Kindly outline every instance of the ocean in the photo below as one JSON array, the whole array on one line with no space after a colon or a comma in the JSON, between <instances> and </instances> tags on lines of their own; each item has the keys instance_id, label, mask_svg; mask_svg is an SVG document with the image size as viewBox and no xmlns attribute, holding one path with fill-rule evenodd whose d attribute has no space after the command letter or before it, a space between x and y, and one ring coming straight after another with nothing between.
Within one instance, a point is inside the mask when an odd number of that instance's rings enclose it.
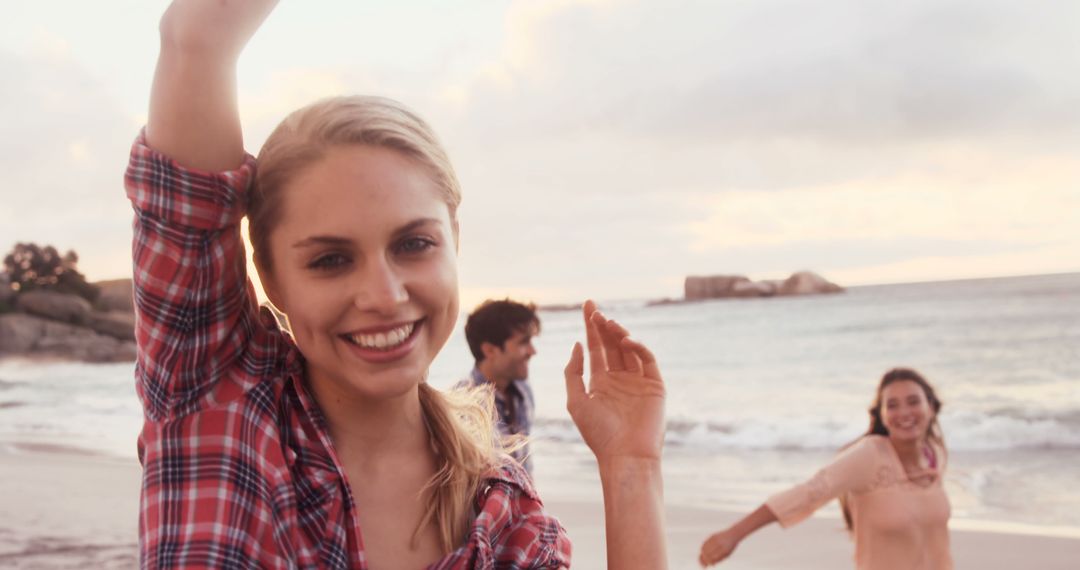
<instances>
[{"instance_id":1,"label":"ocean","mask_svg":"<svg viewBox=\"0 0 1080 570\"><path fill-rule=\"evenodd\" d=\"M601 308L654 350L668 386L665 497L669 503L750 511L774 492L810 477L844 445L866 430L868 407L881 374L895 365L917 368L936 386L944 403L940 419L951 456L945 483L953 506L954 527L1080 537L1080 273L928 283L856 287L840 295L716 301L650 307L642 300L600 302ZM133 457L142 414L134 391L131 364L35 363L9 360L0 362L0 445L31 443L41 447L72 448L119 457ZM538 400L532 450L539 490L558 485L559 495L595 500L596 477L594 462L566 414L562 372L574 341L584 340L578 312L544 311L529 376ZM443 389L467 374L472 363L461 329L462 321L431 369L430 383ZM838 517L835 505L823 509L822 517Z\"/></svg>"}]
</instances>

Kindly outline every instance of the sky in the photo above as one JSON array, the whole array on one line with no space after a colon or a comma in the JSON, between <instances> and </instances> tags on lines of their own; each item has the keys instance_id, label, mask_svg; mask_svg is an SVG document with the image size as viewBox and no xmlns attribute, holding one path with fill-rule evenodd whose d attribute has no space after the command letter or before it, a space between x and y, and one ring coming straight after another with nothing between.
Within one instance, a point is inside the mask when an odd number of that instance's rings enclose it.
<instances>
[{"instance_id":1,"label":"sky","mask_svg":"<svg viewBox=\"0 0 1080 570\"><path fill-rule=\"evenodd\" d=\"M904 282L1080 271L1080 3L1069 0L797 1L763 0L413 0L379 1L283 0L240 60L240 104L247 148L256 154L265 136L287 112L322 96L355 93L386 95L403 101L431 122L446 145L464 188L460 266L463 305L506 295L546 303L681 296L686 275L739 274L762 280L809 268L842 285ZM0 173L0 250L28 240L79 252L81 270L92 280L130 276L131 209L121 189L127 151L145 117L164 0L0 0Z\"/></svg>"}]
</instances>

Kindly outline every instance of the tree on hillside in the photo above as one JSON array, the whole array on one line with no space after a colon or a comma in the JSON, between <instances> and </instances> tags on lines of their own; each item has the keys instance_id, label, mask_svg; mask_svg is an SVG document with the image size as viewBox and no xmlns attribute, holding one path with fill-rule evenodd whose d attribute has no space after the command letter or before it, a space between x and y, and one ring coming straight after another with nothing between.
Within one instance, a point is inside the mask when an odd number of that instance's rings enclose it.
<instances>
[{"instance_id":1,"label":"tree on hillside","mask_svg":"<svg viewBox=\"0 0 1080 570\"><path fill-rule=\"evenodd\" d=\"M19 293L35 289L50 290L62 293L78 295L93 303L101 292L97 287L87 282L85 278L76 268L78 257L74 251L68 251L63 257L52 245L43 247L33 243L17 243L12 251L4 259L4 269L10 281L10 287Z\"/></svg>"}]
</instances>

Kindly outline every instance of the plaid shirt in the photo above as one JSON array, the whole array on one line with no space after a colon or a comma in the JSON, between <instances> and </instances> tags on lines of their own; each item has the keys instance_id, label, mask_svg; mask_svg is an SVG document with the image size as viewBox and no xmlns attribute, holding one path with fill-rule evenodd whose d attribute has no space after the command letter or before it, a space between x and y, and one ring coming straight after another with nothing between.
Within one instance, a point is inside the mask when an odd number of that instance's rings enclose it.
<instances>
[{"instance_id":1,"label":"plaid shirt","mask_svg":"<svg viewBox=\"0 0 1080 570\"><path fill-rule=\"evenodd\" d=\"M325 419L305 386L303 356L265 308L260 314L247 273L239 223L245 212L245 194L253 178L256 163L250 155L237 170L215 173L188 170L149 148L141 135L133 146L125 179L127 192L135 210L133 254L138 352L135 377L146 420L137 447L144 470L139 521L141 564L143 568L367 568L358 512L329 437ZM546 514L525 472L509 461L480 485L475 504L477 516L462 546L431 566L436 569L501 569L569 567L570 543L558 520Z\"/></svg>"}]
</instances>

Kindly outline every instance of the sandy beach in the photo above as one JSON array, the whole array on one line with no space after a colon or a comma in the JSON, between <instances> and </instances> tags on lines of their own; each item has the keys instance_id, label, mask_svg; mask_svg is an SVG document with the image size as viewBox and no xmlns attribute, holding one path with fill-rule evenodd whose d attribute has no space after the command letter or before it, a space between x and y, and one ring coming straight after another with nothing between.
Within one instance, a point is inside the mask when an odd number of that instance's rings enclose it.
<instances>
[{"instance_id":1,"label":"sandy beach","mask_svg":"<svg viewBox=\"0 0 1080 570\"><path fill-rule=\"evenodd\" d=\"M134 461L91 455L55 447L10 445L0 448L0 481L4 482L0 496L0 568L128 568L136 566L138 497L140 466ZM723 568L750 570L796 569L817 570L850 568L852 547L838 520L814 518L793 529L765 528L745 542ZM1080 539L994 532L955 530L951 533L957 569L1004 570L1035 568L1042 570L1073 569L1080 558ZM574 542L574 568L597 569L605 567L603 520L598 488L595 502L559 496L558 486L549 481L544 491L547 508L562 519ZM670 505L667 511L668 551L672 569L697 569L696 554L702 538L735 520L737 513Z\"/></svg>"}]
</instances>

